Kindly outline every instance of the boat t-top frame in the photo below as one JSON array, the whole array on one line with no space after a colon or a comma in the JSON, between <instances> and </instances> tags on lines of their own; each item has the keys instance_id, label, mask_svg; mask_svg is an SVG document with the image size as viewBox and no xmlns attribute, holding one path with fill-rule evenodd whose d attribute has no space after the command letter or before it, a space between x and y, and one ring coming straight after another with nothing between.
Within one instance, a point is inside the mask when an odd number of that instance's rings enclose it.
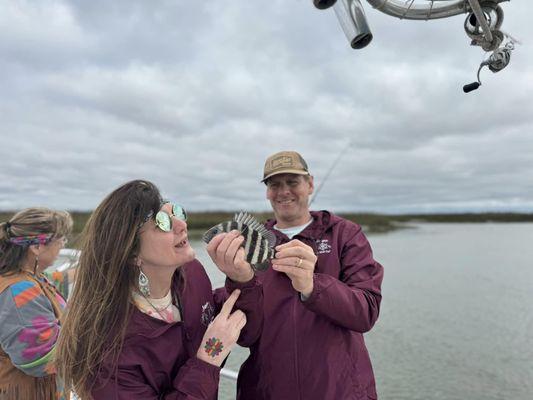
<instances>
[{"instance_id":1,"label":"boat t-top frame","mask_svg":"<svg viewBox=\"0 0 533 400\"><path fill-rule=\"evenodd\" d=\"M477 81L464 86L463 89L466 93L476 89L481 85L480 74L482 68L486 66L493 72L499 72L508 65L512 51L519 42L508 34L500 30L503 21L504 13L499 3L510 0L400 0L365 0L373 7L379 11L396 18L412 20L426 20L446 18L462 14L467 14L464 24L465 32L471 40L471 45L478 46L487 52L492 52L489 57L481 62L477 75ZM340 24L353 49L359 49L368 45L373 38L360 0L313 0L314 5L320 9L325 9L333 6Z\"/></svg>"}]
</instances>

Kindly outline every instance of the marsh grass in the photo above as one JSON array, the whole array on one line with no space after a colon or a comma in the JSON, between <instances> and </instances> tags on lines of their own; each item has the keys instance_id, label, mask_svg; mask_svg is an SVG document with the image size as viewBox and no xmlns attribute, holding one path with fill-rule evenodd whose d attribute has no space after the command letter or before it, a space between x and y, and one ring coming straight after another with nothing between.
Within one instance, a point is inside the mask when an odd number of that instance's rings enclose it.
<instances>
[{"instance_id":1,"label":"marsh grass","mask_svg":"<svg viewBox=\"0 0 533 400\"><path fill-rule=\"evenodd\" d=\"M366 233L383 233L408 227L410 222L456 223L513 222L533 222L533 213L472 213L450 214L416 214L396 215L369 213L342 213L341 216L362 225ZM188 226L190 239L199 239L204 232L211 227L221 222L229 220L233 217L234 212L221 212L196 212L188 213ZM83 212L75 211L71 212L74 222L72 236L67 247L78 248L80 234L91 214L90 212ZM252 213L259 221L263 222L274 216L269 212ZM15 212L0 212L0 222L7 221Z\"/></svg>"}]
</instances>

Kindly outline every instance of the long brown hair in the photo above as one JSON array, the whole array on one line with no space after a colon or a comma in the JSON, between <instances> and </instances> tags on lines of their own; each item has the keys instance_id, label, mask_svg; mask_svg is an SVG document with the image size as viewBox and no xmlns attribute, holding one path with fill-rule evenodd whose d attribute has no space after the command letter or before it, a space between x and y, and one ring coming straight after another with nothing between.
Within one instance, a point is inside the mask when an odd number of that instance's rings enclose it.
<instances>
[{"instance_id":1,"label":"long brown hair","mask_svg":"<svg viewBox=\"0 0 533 400\"><path fill-rule=\"evenodd\" d=\"M87 223L82 234L81 254L77 269L76 282L69 303L56 348L56 363L59 375L63 378L67 388L75 390L82 399L90 398L92 381L105 359L116 365L123 343L128 321L133 310L131 299L132 290L137 287L139 269L135 261L139 248L139 229L149 216L157 213L163 203L157 186L147 181L137 180L124 184L106 197L93 213Z\"/></svg>"},{"instance_id":2,"label":"long brown hair","mask_svg":"<svg viewBox=\"0 0 533 400\"><path fill-rule=\"evenodd\" d=\"M29 245L19 245L13 243L9 240L16 237L35 236L42 234L51 234L50 241L61 237L65 237L69 235L71 231L73 223L72 219L69 213L64 211L58 211L42 207L32 207L20 211L13 216L6 222L0 223L0 275L5 275L20 272L23 263L27 255Z\"/></svg>"}]
</instances>

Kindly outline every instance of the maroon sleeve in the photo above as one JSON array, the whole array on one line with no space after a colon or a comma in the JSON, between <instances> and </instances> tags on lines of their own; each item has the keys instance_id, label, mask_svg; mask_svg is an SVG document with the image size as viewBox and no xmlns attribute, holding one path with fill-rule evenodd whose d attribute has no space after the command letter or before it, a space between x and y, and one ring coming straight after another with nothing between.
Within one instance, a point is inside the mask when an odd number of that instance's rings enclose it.
<instances>
[{"instance_id":1,"label":"maroon sleeve","mask_svg":"<svg viewBox=\"0 0 533 400\"><path fill-rule=\"evenodd\" d=\"M225 287L216 289L214 293L214 298L219 310L223 303L235 289L240 289L241 293L236 303L234 308L245 312L247 322L245 326L242 330L238 342L239 346L250 347L260 336L263 324L263 292L261 284L255 275L250 281L243 283L235 282L226 277Z\"/></svg>"},{"instance_id":2,"label":"maroon sleeve","mask_svg":"<svg viewBox=\"0 0 533 400\"><path fill-rule=\"evenodd\" d=\"M356 225L350 225L344 234L348 238L342 247L340 257L340 278L326 274L314 273L314 288L309 298L303 302L307 308L329 319L336 324L348 329L362 333L370 330L378 318L381 299L381 284L383 277L383 267L373 259L371 247L361 229Z\"/></svg>"},{"instance_id":3,"label":"maroon sleeve","mask_svg":"<svg viewBox=\"0 0 533 400\"><path fill-rule=\"evenodd\" d=\"M193 356L181 367L174 381L174 387L177 391L168 394L162 398L169 400L175 400L212 399L216 398L219 383L220 371L220 367L215 366L205 362Z\"/></svg>"},{"instance_id":4,"label":"maroon sleeve","mask_svg":"<svg viewBox=\"0 0 533 400\"><path fill-rule=\"evenodd\" d=\"M193 357L188 360L179 370L177 375L173 382L173 390L164 394L163 396L155 391L153 387L147 382L140 368L119 366L115 372L105 380L103 385L95 385L91 392L93 400L106 400L110 399L119 400L129 400L133 399L154 400L166 399L167 400L211 400L216 398L218 389L220 368Z\"/></svg>"}]
</instances>

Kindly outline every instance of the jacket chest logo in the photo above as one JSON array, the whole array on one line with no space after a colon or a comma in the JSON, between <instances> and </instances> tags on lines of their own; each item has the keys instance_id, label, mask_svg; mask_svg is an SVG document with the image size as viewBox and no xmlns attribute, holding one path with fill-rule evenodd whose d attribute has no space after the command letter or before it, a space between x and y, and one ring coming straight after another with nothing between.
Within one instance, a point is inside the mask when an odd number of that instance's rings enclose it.
<instances>
[{"instance_id":1,"label":"jacket chest logo","mask_svg":"<svg viewBox=\"0 0 533 400\"><path fill-rule=\"evenodd\" d=\"M317 255L320 254L327 254L331 253L331 246L329 243L328 239L317 239L316 241L317 251Z\"/></svg>"},{"instance_id":2,"label":"jacket chest logo","mask_svg":"<svg viewBox=\"0 0 533 400\"><path fill-rule=\"evenodd\" d=\"M214 309L212 305L208 302L205 303L205 304L201 306L202 310L201 315L201 321L203 325L208 326L214 318Z\"/></svg>"}]
</instances>

